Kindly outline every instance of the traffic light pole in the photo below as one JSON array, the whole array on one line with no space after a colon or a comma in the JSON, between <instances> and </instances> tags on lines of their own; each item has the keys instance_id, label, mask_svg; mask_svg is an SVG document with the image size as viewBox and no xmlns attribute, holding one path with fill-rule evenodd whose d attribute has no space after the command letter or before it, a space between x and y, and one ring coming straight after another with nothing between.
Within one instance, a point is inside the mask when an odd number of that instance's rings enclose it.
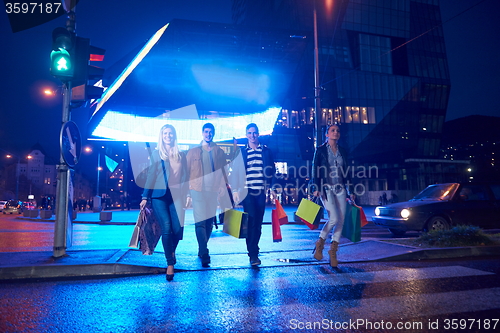
<instances>
[{"instance_id":1,"label":"traffic light pole","mask_svg":"<svg viewBox=\"0 0 500 333\"><path fill-rule=\"evenodd\" d=\"M60 159L57 169L58 170L56 195L56 215L54 231L54 236L53 257L60 257L65 256L67 247L71 246L72 234L72 221L69 215L69 199L70 177L70 169L63 157L62 147L61 146ZM71 85L71 81L63 83L63 93L62 124L63 124L70 120Z\"/></svg>"}]
</instances>

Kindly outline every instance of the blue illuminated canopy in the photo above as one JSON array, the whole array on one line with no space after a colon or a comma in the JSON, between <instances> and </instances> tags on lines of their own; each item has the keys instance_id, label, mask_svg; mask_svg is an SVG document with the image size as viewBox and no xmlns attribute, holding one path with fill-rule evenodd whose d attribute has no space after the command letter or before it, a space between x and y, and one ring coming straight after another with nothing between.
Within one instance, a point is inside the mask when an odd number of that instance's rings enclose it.
<instances>
[{"instance_id":1,"label":"blue illuminated canopy","mask_svg":"<svg viewBox=\"0 0 500 333\"><path fill-rule=\"evenodd\" d=\"M244 127L253 118L261 129L273 126L289 91L290 85L306 45L305 39L292 38L295 33L288 31L273 31L206 22L175 20L158 30L125 67L122 60L106 72L111 83L97 104L90 123L91 139L131 140L132 134L129 130L135 125L148 123L148 119L155 119L153 123L165 120L175 121L178 126L194 129L199 143L201 129L198 123L210 121L220 127L218 140L244 135ZM243 132L236 136L235 130L242 126ZM187 134L183 141L188 143L193 141ZM224 126L231 126L223 136ZM231 121L222 119L234 117Z\"/></svg>"}]
</instances>

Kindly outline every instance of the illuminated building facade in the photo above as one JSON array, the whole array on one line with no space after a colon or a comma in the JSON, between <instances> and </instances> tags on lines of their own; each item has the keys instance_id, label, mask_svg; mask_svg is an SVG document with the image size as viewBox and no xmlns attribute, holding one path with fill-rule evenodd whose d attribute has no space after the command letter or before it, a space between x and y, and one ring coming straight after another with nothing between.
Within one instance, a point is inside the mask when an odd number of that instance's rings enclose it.
<instances>
[{"instance_id":1,"label":"illuminated building facade","mask_svg":"<svg viewBox=\"0 0 500 333\"><path fill-rule=\"evenodd\" d=\"M107 71L109 88L97 106L92 117L93 138L119 140L99 133L127 133L128 137L139 127L148 128L150 133L155 133L151 126L137 126L141 117L175 118L172 111L181 110L184 119L217 121L224 117L247 116L277 107L282 109L276 121L272 135L262 139L274 151L285 185L308 180L308 175L298 175L297 170L310 167L313 151L314 103L313 0L233 0L233 25L177 20L161 28L135 56L126 59ZM357 167L376 167L377 173L357 180L376 197L383 191L399 191L400 198L413 194L430 183L457 180L462 176L462 166L439 160L441 135L450 91L450 82L438 0L316 0L317 16L321 111L323 128L334 121L342 124L342 143L349 151ZM119 128L107 126L121 123L112 117L116 112L132 116L131 121ZM195 140L200 137L197 123L191 127ZM197 105L194 112L184 109L190 105ZM234 131L237 126L224 127ZM268 125L266 121L260 121L259 125ZM228 132L227 137L238 136Z\"/></svg>"},{"instance_id":2,"label":"illuminated building facade","mask_svg":"<svg viewBox=\"0 0 500 333\"><path fill-rule=\"evenodd\" d=\"M450 81L439 4L439 0L348 0L342 1L316 0L317 15L321 108L323 126L335 122L341 123L343 144L348 148L357 165L377 165L379 173L376 179L359 180L371 191L420 190L430 182L453 181L462 176L461 166L452 165L456 172L440 171L449 168L450 163L439 161L441 135L447 107L450 88ZM277 124L288 128L311 127L314 122L314 108L313 5L315 1L293 0L233 0L233 19L235 24L247 26L265 26L270 28L289 29L293 28L307 32L308 48L302 70L303 76L299 78L294 89L297 93L285 107ZM258 14L257 8L268 11L262 15Z\"/></svg>"}]
</instances>

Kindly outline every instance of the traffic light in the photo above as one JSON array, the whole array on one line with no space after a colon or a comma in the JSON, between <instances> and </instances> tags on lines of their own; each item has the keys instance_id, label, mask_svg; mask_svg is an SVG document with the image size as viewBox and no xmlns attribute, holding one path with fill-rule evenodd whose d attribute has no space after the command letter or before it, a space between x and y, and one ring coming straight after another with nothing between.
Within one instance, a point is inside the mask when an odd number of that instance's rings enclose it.
<instances>
[{"instance_id":1,"label":"traffic light","mask_svg":"<svg viewBox=\"0 0 500 333\"><path fill-rule=\"evenodd\" d=\"M74 75L72 81L72 101L76 102L99 98L102 94L103 88L94 86L94 83L101 79L104 73L104 69L95 66L89 65L89 61L103 61L105 50L94 46L90 46L90 39L76 36L75 43L76 50L75 57Z\"/></svg>"},{"instance_id":2,"label":"traffic light","mask_svg":"<svg viewBox=\"0 0 500 333\"><path fill-rule=\"evenodd\" d=\"M51 59L51 74L63 81L68 81L72 79L74 74L74 69L75 35L64 28L60 27L53 30L52 37L52 49L50 57Z\"/></svg>"}]
</instances>

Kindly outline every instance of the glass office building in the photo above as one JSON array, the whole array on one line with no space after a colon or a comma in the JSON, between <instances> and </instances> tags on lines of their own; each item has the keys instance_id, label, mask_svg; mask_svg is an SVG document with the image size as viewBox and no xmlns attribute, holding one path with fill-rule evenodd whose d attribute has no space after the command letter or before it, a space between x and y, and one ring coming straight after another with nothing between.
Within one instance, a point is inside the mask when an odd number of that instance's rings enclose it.
<instances>
[{"instance_id":1,"label":"glass office building","mask_svg":"<svg viewBox=\"0 0 500 333\"><path fill-rule=\"evenodd\" d=\"M341 122L343 144L348 148L356 166L377 166L378 175L361 180L369 191L419 191L430 183L459 180L463 168L460 163L448 163L439 159L441 134L450 90L450 84L439 4L439 0L348 0L342 1L316 0L321 109L323 127L332 122ZM233 19L235 24L305 31L309 46L302 64L302 77L297 80L278 125L289 128L301 128L306 138L311 137L314 111L314 64L313 21L314 0L233 0ZM304 163L297 159L289 164ZM279 139L280 129L275 131Z\"/></svg>"}]
</instances>

